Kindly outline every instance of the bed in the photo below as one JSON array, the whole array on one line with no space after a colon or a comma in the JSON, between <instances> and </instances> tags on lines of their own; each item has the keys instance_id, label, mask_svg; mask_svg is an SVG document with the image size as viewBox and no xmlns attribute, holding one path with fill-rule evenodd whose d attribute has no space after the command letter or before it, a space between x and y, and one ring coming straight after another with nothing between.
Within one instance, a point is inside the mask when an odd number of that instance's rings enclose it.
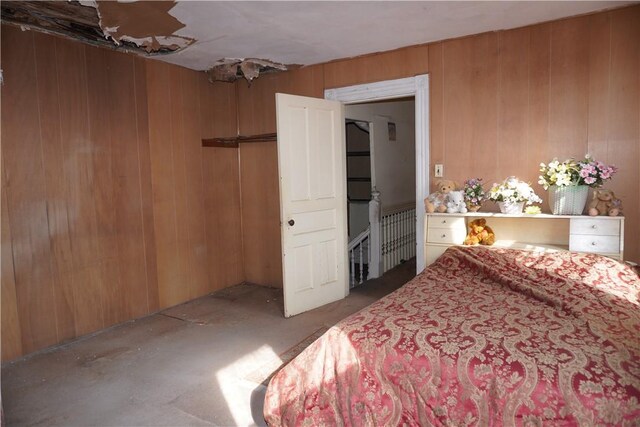
<instances>
[{"instance_id":1,"label":"bed","mask_svg":"<svg viewBox=\"0 0 640 427\"><path fill-rule=\"evenodd\" d=\"M476 247L451 247L425 271L393 293L338 323L274 376L267 389L264 412L268 425L382 425L386 426L405 425L637 425L640 418L640 279L630 267L602 256L566 252L543 254L517 250Z\"/></svg>"}]
</instances>

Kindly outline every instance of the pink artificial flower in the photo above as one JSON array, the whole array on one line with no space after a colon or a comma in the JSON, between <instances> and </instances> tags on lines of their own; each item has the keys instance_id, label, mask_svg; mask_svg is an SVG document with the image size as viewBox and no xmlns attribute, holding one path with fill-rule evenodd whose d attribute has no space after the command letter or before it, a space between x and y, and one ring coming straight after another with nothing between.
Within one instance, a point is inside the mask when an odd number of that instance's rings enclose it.
<instances>
[{"instance_id":1,"label":"pink artificial flower","mask_svg":"<svg viewBox=\"0 0 640 427\"><path fill-rule=\"evenodd\" d=\"M584 180L586 184L590 185L596 182L596 178L589 176L590 177L586 177Z\"/></svg>"},{"instance_id":2,"label":"pink artificial flower","mask_svg":"<svg viewBox=\"0 0 640 427\"><path fill-rule=\"evenodd\" d=\"M582 168L579 173L580 177L585 178L589 176L589 172L586 168Z\"/></svg>"}]
</instances>

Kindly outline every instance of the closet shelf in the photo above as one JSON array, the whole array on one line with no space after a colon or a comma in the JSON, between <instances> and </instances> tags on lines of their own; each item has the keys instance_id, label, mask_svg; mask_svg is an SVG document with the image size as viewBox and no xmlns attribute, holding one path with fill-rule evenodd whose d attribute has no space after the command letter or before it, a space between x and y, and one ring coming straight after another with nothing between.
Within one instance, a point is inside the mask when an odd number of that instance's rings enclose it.
<instances>
[{"instance_id":1,"label":"closet shelf","mask_svg":"<svg viewBox=\"0 0 640 427\"><path fill-rule=\"evenodd\" d=\"M202 139L202 147L207 147L237 148L239 143L273 142L277 140L277 133L265 133L267 134L262 134L247 136L241 136L241 135L234 137L218 138Z\"/></svg>"}]
</instances>

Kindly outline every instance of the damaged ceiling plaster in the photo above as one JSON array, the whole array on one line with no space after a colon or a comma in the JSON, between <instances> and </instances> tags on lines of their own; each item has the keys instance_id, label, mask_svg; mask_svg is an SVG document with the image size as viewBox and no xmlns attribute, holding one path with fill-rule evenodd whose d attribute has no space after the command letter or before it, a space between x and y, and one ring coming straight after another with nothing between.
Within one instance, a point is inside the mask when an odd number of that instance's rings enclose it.
<instances>
[{"instance_id":1,"label":"damaged ceiling plaster","mask_svg":"<svg viewBox=\"0 0 640 427\"><path fill-rule=\"evenodd\" d=\"M179 30L186 26L168 12L176 5L173 1L135 2L98 1L96 5L97 12L100 18L100 26L106 37L110 38L117 44L129 41L150 53L156 52L163 48L175 52L192 44L196 40L183 36L174 35Z\"/></svg>"},{"instance_id":2,"label":"damaged ceiling plaster","mask_svg":"<svg viewBox=\"0 0 640 427\"><path fill-rule=\"evenodd\" d=\"M1 1L2 22L26 28L64 36L91 44L148 56L164 55L180 51L196 42L194 38L175 34L186 26L169 12L177 5L174 1L106 1L84 0L54 1L10 1ZM225 58L218 61L206 71L210 82L218 81L231 82L243 77L250 82L262 73L288 70L289 66L272 61L252 58L232 59Z\"/></svg>"},{"instance_id":3,"label":"damaged ceiling plaster","mask_svg":"<svg viewBox=\"0 0 640 427\"><path fill-rule=\"evenodd\" d=\"M168 12L175 6L175 2L123 2L109 1L74 0L70 1L4 1L0 2L2 22L26 28L64 36L94 45L103 46L149 56L166 54L178 51L192 44L196 39L173 34L185 26Z\"/></svg>"},{"instance_id":4,"label":"damaged ceiling plaster","mask_svg":"<svg viewBox=\"0 0 640 427\"><path fill-rule=\"evenodd\" d=\"M252 58L246 58L244 59L224 59L219 61L206 71L210 82L218 81L231 82L243 77L249 82L256 78L261 74L270 72L285 71L298 66L290 66L267 60Z\"/></svg>"}]
</instances>

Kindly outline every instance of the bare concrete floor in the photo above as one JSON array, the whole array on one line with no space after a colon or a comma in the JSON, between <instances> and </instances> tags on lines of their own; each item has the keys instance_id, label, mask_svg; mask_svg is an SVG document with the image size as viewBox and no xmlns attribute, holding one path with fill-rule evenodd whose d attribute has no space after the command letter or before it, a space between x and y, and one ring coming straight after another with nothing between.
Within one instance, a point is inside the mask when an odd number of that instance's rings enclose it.
<instances>
[{"instance_id":1,"label":"bare concrete floor","mask_svg":"<svg viewBox=\"0 0 640 427\"><path fill-rule=\"evenodd\" d=\"M354 289L346 299L288 319L283 318L282 291L245 283L128 323L111 328L89 337L3 365L1 381L5 420L8 426L38 425L93 426L136 426L263 425L262 409L265 387L262 383L282 363L333 324L401 286L415 274L415 262L407 262L379 278Z\"/></svg>"}]
</instances>

